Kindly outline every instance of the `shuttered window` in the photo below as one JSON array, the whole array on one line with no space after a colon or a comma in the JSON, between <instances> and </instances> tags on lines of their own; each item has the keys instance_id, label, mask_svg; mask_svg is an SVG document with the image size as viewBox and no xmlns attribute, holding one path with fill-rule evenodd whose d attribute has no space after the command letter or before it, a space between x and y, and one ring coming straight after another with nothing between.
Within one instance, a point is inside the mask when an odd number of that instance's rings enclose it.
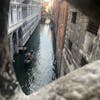
<instances>
[{"instance_id":1,"label":"shuttered window","mask_svg":"<svg viewBox=\"0 0 100 100\"><path fill-rule=\"evenodd\" d=\"M93 34L93 35L97 35L99 27L99 24L95 23L91 21L90 20L87 27L87 31Z\"/></svg>"}]
</instances>

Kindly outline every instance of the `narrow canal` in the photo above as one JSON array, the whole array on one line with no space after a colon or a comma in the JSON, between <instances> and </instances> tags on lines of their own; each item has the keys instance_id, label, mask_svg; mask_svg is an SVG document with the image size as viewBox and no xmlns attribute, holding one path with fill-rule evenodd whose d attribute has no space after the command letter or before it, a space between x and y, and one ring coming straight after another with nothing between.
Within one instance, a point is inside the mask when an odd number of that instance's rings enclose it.
<instances>
[{"instance_id":1,"label":"narrow canal","mask_svg":"<svg viewBox=\"0 0 100 100\"><path fill-rule=\"evenodd\" d=\"M38 25L38 26L33 34L26 45L26 46L28 49L29 50L33 50L34 52L34 54L33 59L31 64L27 66L24 63L24 59L23 61L24 55L25 54L20 54L15 58L15 62L14 66L17 78L19 82L24 93L28 95L40 88L51 82L55 79L55 73L54 71L55 69L53 65L54 57L53 39L53 36L51 31L49 27L49 25L45 25L42 24Z\"/></svg>"}]
</instances>

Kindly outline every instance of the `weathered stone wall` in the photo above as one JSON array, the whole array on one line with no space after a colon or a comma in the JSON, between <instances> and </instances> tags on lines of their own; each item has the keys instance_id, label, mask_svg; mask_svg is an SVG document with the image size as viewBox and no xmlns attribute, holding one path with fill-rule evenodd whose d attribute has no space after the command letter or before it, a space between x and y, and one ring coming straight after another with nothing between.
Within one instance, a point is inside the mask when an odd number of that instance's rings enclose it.
<instances>
[{"instance_id":1,"label":"weathered stone wall","mask_svg":"<svg viewBox=\"0 0 100 100\"><path fill-rule=\"evenodd\" d=\"M64 39L66 26L67 14L67 2L64 0L65 1L61 0L57 1L59 0L54 0L54 7L53 11L54 17L55 26L56 40L56 52L57 66L59 66L60 66L61 62L62 48L63 50ZM57 73L58 72L59 74L59 67L57 67L58 69Z\"/></svg>"},{"instance_id":2,"label":"weathered stone wall","mask_svg":"<svg viewBox=\"0 0 100 100\"><path fill-rule=\"evenodd\" d=\"M12 92L11 84L9 87L7 93L4 91L1 93L0 94L0 100L100 100L100 60L98 61L96 61L74 71L65 76L60 78L60 79L57 80L45 87L44 87L38 91L28 96L26 96L21 90L19 86L14 92L13 90ZM3 95L5 92L5 96Z\"/></svg>"},{"instance_id":3,"label":"weathered stone wall","mask_svg":"<svg viewBox=\"0 0 100 100\"><path fill-rule=\"evenodd\" d=\"M100 0L65 0L67 1L76 8L77 8L87 16L92 20L98 23L100 23Z\"/></svg>"},{"instance_id":4,"label":"weathered stone wall","mask_svg":"<svg viewBox=\"0 0 100 100\"><path fill-rule=\"evenodd\" d=\"M63 46L64 40L65 30L66 26L67 12L67 2L65 1L60 1L62 2L58 2L60 3L59 8L59 14L57 22L58 22L57 32L56 39L57 37L56 42L57 40L56 44L57 43L56 47L57 45L57 50L56 48L57 54L56 53L57 61L57 66L60 66L61 60L61 54Z\"/></svg>"},{"instance_id":5,"label":"weathered stone wall","mask_svg":"<svg viewBox=\"0 0 100 100\"><path fill-rule=\"evenodd\" d=\"M69 74L63 77L47 86L43 88L37 92L32 94L33 95L27 96L25 99L24 96L23 97L24 99L19 99L22 98L22 97L17 97L17 100L34 100L32 99L37 100L100 100L100 83L99 85L100 81L100 61L96 61L96 62L89 64L85 66L84 67L72 72L72 73ZM16 100L14 97L13 100Z\"/></svg>"},{"instance_id":6,"label":"weathered stone wall","mask_svg":"<svg viewBox=\"0 0 100 100\"><path fill-rule=\"evenodd\" d=\"M90 32L87 31L87 28L89 20L87 17L70 5L68 3L68 19L67 21L66 32L64 46L62 53L62 57L61 66L59 69L60 71L60 75L64 75L76 69L77 69L77 68L89 63L98 59L100 59L100 27L98 30L97 34L95 35ZM96 27L91 27L94 28ZM76 16L76 20L75 18ZM74 15L73 14L74 12ZM73 18L74 17L74 20Z\"/></svg>"}]
</instances>

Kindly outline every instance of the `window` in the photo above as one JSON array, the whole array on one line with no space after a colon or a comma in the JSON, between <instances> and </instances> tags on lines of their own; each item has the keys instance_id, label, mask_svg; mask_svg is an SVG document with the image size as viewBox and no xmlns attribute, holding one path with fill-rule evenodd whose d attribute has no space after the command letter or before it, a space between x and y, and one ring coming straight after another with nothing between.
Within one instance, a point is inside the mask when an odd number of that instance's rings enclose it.
<instances>
[{"instance_id":1,"label":"window","mask_svg":"<svg viewBox=\"0 0 100 100\"><path fill-rule=\"evenodd\" d=\"M90 20L87 27L87 31L93 34L93 35L97 35L98 30L99 26L100 25L91 21Z\"/></svg>"},{"instance_id":2,"label":"window","mask_svg":"<svg viewBox=\"0 0 100 100\"><path fill-rule=\"evenodd\" d=\"M77 12L72 12L72 18L71 22L75 24L76 24Z\"/></svg>"},{"instance_id":3,"label":"window","mask_svg":"<svg viewBox=\"0 0 100 100\"><path fill-rule=\"evenodd\" d=\"M70 39L68 42L68 47L71 52L72 47L72 43Z\"/></svg>"},{"instance_id":4,"label":"window","mask_svg":"<svg viewBox=\"0 0 100 100\"><path fill-rule=\"evenodd\" d=\"M80 65L83 66L87 64L88 64L88 62L85 57L82 56L81 60Z\"/></svg>"}]
</instances>

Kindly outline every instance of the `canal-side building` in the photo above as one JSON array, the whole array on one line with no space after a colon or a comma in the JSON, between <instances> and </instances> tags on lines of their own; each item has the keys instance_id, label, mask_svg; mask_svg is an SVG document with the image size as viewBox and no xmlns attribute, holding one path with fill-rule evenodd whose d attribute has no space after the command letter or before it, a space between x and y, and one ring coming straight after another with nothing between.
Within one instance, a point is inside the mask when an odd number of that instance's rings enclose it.
<instances>
[{"instance_id":1,"label":"canal-side building","mask_svg":"<svg viewBox=\"0 0 100 100\"><path fill-rule=\"evenodd\" d=\"M55 17L55 23L56 41L56 52L57 66L58 76L62 76L69 73L70 72L87 64L100 59L100 31L99 24L95 22L86 16L81 12L74 7L72 6L66 1L58 0L60 1L55 0L54 3L54 12L53 10ZM64 11L64 9L66 8L68 10ZM67 2L65 3L63 4L63 2ZM65 4L65 8L64 8L64 6Z\"/></svg>"},{"instance_id":2,"label":"canal-side building","mask_svg":"<svg viewBox=\"0 0 100 100\"><path fill-rule=\"evenodd\" d=\"M60 71L60 76L62 76L70 72L87 64L100 59L100 31L99 24L95 22L86 16L78 10L69 4L67 5L68 9L68 13L67 11L68 17L68 19L66 21L66 28L64 40L64 46L62 52L61 65L59 69Z\"/></svg>"},{"instance_id":3,"label":"canal-side building","mask_svg":"<svg viewBox=\"0 0 100 100\"><path fill-rule=\"evenodd\" d=\"M9 19L8 32L9 44L11 55L11 59L13 60L14 53L15 54L19 52L19 48L25 45L29 38L30 37L37 26L38 25L41 18L41 1L37 0L38 1L34 0L11 0L10 2L9 15Z\"/></svg>"}]
</instances>

